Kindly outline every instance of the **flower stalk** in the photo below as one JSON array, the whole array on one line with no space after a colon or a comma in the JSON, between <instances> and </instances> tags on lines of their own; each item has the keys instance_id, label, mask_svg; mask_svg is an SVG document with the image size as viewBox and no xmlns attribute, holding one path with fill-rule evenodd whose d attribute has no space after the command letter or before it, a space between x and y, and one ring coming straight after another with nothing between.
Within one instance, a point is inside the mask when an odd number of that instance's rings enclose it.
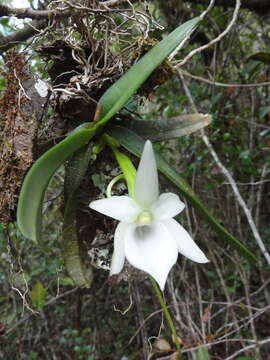
<instances>
[{"instance_id":1,"label":"flower stalk","mask_svg":"<svg viewBox=\"0 0 270 360\"><path fill-rule=\"evenodd\" d=\"M162 294L156 282L153 277L150 276L150 278L151 284L155 292L161 306L168 325L170 329L172 338L175 344L177 352L177 360L181 360L182 359L181 352L181 345L179 339L177 335L177 332L172 319L171 315L165 302Z\"/></svg>"},{"instance_id":2,"label":"flower stalk","mask_svg":"<svg viewBox=\"0 0 270 360\"><path fill-rule=\"evenodd\" d=\"M119 175L112 179L107 187L106 191L106 195L108 198L112 196L112 188L119 180L124 179L125 179L125 176L123 174L119 174Z\"/></svg>"}]
</instances>

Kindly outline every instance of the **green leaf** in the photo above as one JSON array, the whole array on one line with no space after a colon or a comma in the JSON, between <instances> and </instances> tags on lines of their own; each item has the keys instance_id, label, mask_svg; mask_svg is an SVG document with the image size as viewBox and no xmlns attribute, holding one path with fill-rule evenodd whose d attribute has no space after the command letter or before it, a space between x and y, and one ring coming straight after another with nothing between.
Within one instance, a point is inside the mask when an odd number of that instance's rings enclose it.
<instances>
[{"instance_id":1,"label":"green leaf","mask_svg":"<svg viewBox=\"0 0 270 360\"><path fill-rule=\"evenodd\" d=\"M250 56L249 56L248 60L251 59L257 61L264 62L262 63L270 65L270 53L268 52L259 52L254 54Z\"/></svg>"},{"instance_id":2,"label":"green leaf","mask_svg":"<svg viewBox=\"0 0 270 360\"><path fill-rule=\"evenodd\" d=\"M209 354L207 349L203 347L201 347L197 350L196 355L196 360L210 360Z\"/></svg>"},{"instance_id":3,"label":"green leaf","mask_svg":"<svg viewBox=\"0 0 270 360\"><path fill-rule=\"evenodd\" d=\"M181 25L168 36L155 46L145 55L125 74L114 84L107 90L98 102L96 116L96 122L83 124L77 128L65 139L56 145L40 157L34 164L27 174L22 186L19 198L17 213L17 219L19 228L24 236L35 241L39 240L42 229L42 204L45 192L51 178L57 169L76 151L88 143L91 138L102 128L114 114L122 108L127 101L136 91L159 64L188 37L200 21L199 16Z\"/></svg>"},{"instance_id":4,"label":"green leaf","mask_svg":"<svg viewBox=\"0 0 270 360\"><path fill-rule=\"evenodd\" d=\"M270 106L264 106L266 107L261 107L259 111L259 119L262 120L265 116L266 114L270 113Z\"/></svg>"},{"instance_id":5,"label":"green leaf","mask_svg":"<svg viewBox=\"0 0 270 360\"><path fill-rule=\"evenodd\" d=\"M96 173L91 176L91 178L95 187L97 187L100 191L101 193L105 193L106 191L107 184L107 180L104 174L102 172L100 173Z\"/></svg>"},{"instance_id":6,"label":"green leaf","mask_svg":"<svg viewBox=\"0 0 270 360\"><path fill-rule=\"evenodd\" d=\"M250 61L249 61L244 65L242 70L240 70L240 74L241 73L245 76L247 76L250 81L256 79L260 71L262 65L263 64L259 62L254 60L250 59Z\"/></svg>"},{"instance_id":7,"label":"green leaf","mask_svg":"<svg viewBox=\"0 0 270 360\"><path fill-rule=\"evenodd\" d=\"M68 276L63 276L65 277L60 277L59 280L59 285L62 286L69 286L74 287L74 281Z\"/></svg>"},{"instance_id":8,"label":"green leaf","mask_svg":"<svg viewBox=\"0 0 270 360\"><path fill-rule=\"evenodd\" d=\"M78 128L72 134L49 150L36 161L27 174L23 183L20 194L17 211L17 219L19 228L23 235L28 238L37 241L40 237L42 229L42 204L45 192L51 178L59 167L76 151L88 143L91 138L95 135L98 129L98 124L85 123Z\"/></svg>"},{"instance_id":9,"label":"green leaf","mask_svg":"<svg viewBox=\"0 0 270 360\"><path fill-rule=\"evenodd\" d=\"M134 196L134 191L136 174L136 170L133 164L129 158L124 154L119 151L115 148L114 147L113 151L117 161L123 173L128 186L129 196L132 197Z\"/></svg>"},{"instance_id":10,"label":"green leaf","mask_svg":"<svg viewBox=\"0 0 270 360\"><path fill-rule=\"evenodd\" d=\"M133 197L134 196L134 192L136 173L136 169L133 164L129 157L124 154L117 149L120 145L115 139L111 137L107 134L104 134L103 137L104 140L107 144L111 148L118 163L122 171L128 187L129 196Z\"/></svg>"},{"instance_id":11,"label":"green leaf","mask_svg":"<svg viewBox=\"0 0 270 360\"><path fill-rule=\"evenodd\" d=\"M105 122L119 111L149 76L153 71L157 67L164 61L167 56L171 53L190 36L201 20L199 16L186 22L177 28L142 57L136 64L131 67L129 71L125 74L113 85L108 89L100 99L98 103L98 109L101 109L100 119L101 123Z\"/></svg>"},{"instance_id":12,"label":"green leaf","mask_svg":"<svg viewBox=\"0 0 270 360\"><path fill-rule=\"evenodd\" d=\"M77 286L89 288L91 284L93 275L92 274L92 268L86 266L86 256L87 250L77 234L76 218L77 202L77 198L79 190L79 187L86 173L89 163L92 151L92 146L89 145L77 151L69 161L67 168L66 166L65 183L65 208L63 225L62 238L63 238L62 245L63 255L66 267L68 271L69 275Z\"/></svg>"},{"instance_id":13,"label":"green leaf","mask_svg":"<svg viewBox=\"0 0 270 360\"><path fill-rule=\"evenodd\" d=\"M222 97L223 96L223 92L220 92L212 96L210 100L211 104L213 107L217 104L218 104L218 103Z\"/></svg>"},{"instance_id":14,"label":"green leaf","mask_svg":"<svg viewBox=\"0 0 270 360\"><path fill-rule=\"evenodd\" d=\"M7 18L2 18L0 21L0 23L3 27L8 26L9 20L11 19Z\"/></svg>"},{"instance_id":15,"label":"green leaf","mask_svg":"<svg viewBox=\"0 0 270 360\"><path fill-rule=\"evenodd\" d=\"M173 183L177 186L180 191L192 204L196 209L222 238L233 246L244 256L250 261L257 262L256 258L251 251L250 251L238 240L234 237L212 216L210 212L203 204L186 181L163 159L159 153L155 151L155 153L158 169ZM135 133L128 129L118 126L112 126L107 132L113 137L120 142L122 146L135 155L139 157L141 156L145 141Z\"/></svg>"},{"instance_id":16,"label":"green leaf","mask_svg":"<svg viewBox=\"0 0 270 360\"><path fill-rule=\"evenodd\" d=\"M190 134L210 124L212 120L211 115L205 114L195 113L193 114L188 114L175 117L167 119L153 120L140 120L130 119L127 121L121 121L121 125L123 125L136 133L144 138L153 141L151 142L159 141L163 141L171 139Z\"/></svg>"},{"instance_id":17,"label":"green leaf","mask_svg":"<svg viewBox=\"0 0 270 360\"><path fill-rule=\"evenodd\" d=\"M45 289L40 281L37 281L34 286L31 292L31 298L34 309L35 308L39 310L42 309L45 303L46 293L46 289Z\"/></svg>"}]
</instances>

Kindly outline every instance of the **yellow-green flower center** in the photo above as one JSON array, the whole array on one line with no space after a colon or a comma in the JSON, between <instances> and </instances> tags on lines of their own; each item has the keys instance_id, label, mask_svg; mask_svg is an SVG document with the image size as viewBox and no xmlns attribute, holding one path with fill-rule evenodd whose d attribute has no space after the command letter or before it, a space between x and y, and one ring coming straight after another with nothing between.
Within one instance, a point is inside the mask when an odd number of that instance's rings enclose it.
<instances>
[{"instance_id":1,"label":"yellow-green flower center","mask_svg":"<svg viewBox=\"0 0 270 360\"><path fill-rule=\"evenodd\" d=\"M151 223L153 219L153 217L152 213L148 210L144 210L138 215L137 219L137 223L140 225L147 225Z\"/></svg>"}]
</instances>

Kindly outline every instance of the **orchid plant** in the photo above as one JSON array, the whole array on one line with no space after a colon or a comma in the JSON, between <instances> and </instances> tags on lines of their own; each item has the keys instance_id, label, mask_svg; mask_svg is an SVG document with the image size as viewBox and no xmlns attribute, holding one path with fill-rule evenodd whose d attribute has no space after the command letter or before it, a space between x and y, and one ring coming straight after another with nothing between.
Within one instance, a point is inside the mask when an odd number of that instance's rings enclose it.
<instances>
[{"instance_id":1,"label":"orchid plant","mask_svg":"<svg viewBox=\"0 0 270 360\"><path fill-rule=\"evenodd\" d=\"M110 275L118 274L123 269L125 258L135 267L148 273L156 280L162 291L164 288L169 271L176 262L177 258L179 252L193 261L200 263L206 263L209 261L205 255L196 244L186 230L173 218L183 210L185 205L176 194L170 193L164 193L159 196L159 189L158 176L156 162L151 142L147 140L145 145L136 176L134 191L130 196L112 196L108 198L92 201L89 206L96 211L120 221L116 229L114 239L114 251L111 264Z\"/></svg>"},{"instance_id":2,"label":"orchid plant","mask_svg":"<svg viewBox=\"0 0 270 360\"><path fill-rule=\"evenodd\" d=\"M133 96L151 74L170 54L180 50L204 17L204 12L201 16L191 19L178 27L158 43L141 58L104 93L99 100L93 120L80 125L59 142L39 157L28 171L21 188L17 210L17 223L22 234L37 244L42 241L42 228L44 195L51 179L59 167L68 161L70 168L78 171L66 171L65 186L65 208L62 232L62 253L68 272L74 283L81 287L91 287L92 278L87 277L88 270L87 265L81 255L83 251L76 226L77 195L81 184L87 171L91 156L94 162L98 153L103 150L103 144L92 140L103 133L106 125L106 133L127 150L137 156L141 156L144 140L135 132L131 131L128 127L114 124L113 118ZM158 185L156 165L151 143L147 142L139 168L134 192L130 191L128 196L91 202L91 207L120 221L115 234L115 247L111 269L111 275L121 271L126 256L130 263L152 275L163 289L168 273L176 260L178 251L195 261L206 262L206 258L187 233L173 218L185 207L175 194L158 194ZM200 212L208 223L215 229L220 236L232 245L249 260L256 262L255 255L223 228L202 203L191 188L179 174L157 154L157 161L159 169ZM156 140L165 140L172 137L185 135L204 127L211 122L211 116L202 114L185 115L172 120L161 131L156 119L150 127L139 119L139 129L145 129L146 133L138 132L144 137ZM124 170L127 183L130 176L135 179L136 170ZM115 155L123 158L123 154L114 150ZM156 134L161 132L162 138Z\"/></svg>"}]
</instances>

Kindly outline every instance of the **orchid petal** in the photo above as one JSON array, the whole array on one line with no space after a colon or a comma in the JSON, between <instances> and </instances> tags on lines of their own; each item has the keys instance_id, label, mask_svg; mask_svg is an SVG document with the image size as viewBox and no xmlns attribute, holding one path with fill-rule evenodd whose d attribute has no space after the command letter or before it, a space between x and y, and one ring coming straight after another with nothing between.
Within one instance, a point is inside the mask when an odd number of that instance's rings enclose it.
<instances>
[{"instance_id":1,"label":"orchid petal","mask_svg":"<svg viewBox=\"0 0 270 360\"><path fill-rule=\"evenodd\" d=\"M165 224L167 229L171 235L177 245L178 249L178 250L181 254L194 261L200 263L205 263L209 262L205 255L196 244L185 229L175 220L174 219L170 219L162 222Z\"/></svg>"},{"instance_id":2,"label":"orchid petal","mask_svg":"<svg viewBox=\"0 0 270 360\"><path fill-rule=\"evenodd\" d=\"M164 289L165 283L169 272L171 268L175 263L177 259L178 253L177 245L170 235L163 223L159 222L154 222L150 225L142 226L137 226L134 224L130 225L127 230L125 236L125 253L128 260L133 266L142 270L150 274L158 283L162 291Z\"/></svg>"},{"instance_id":3,"label":"orchid petal","mask_svg":"<svg viewBox=\"0 0 270 360\"><path fill-rule=\"evenodd\" d=\"M127 196L114 196L94 201L89 204L90 208L95 210L103 214L111 217L117 220L127 223L131 223L135 221L140 211L140 209L136 202L131 198Z\"/></svg>"},{"instance_id":4,"label":"orchid petal","mask_svg":"<svg viewBox=\"0 0 270 360\"><path fill-rule=\"evenodd\" d=\"M111 263L110 271L110 275L118 274L122 269L124 265L125 257L125 252L124 241L125 235L127 228L131 225L121 222L117 225L114 237L114 250Z\"/></svg>"},{"instance_id":5,"label":"orchid petal","mask_svg":"<svg viewBox=\"0 0 270 360\"><path fill-rule=\"evenodd\" d=\"M158 176L156 163L154 154L151 142L148 139L145 144L141 159L139 165L136 178L135 187L135 199L141 206L145 208L149 208L158 198L159 193L158 182Z\"/></svg>"},{"instance_id":6,"label":"orchid petal","mask_svg":"<svg viewBox=\"0 0 270 360\"><path fill-rule=\"evenodd\" d=\"M176 194L170 193L164 193L159 196L159 200L152 205L151 210L154 216L155 220L160 220L158 221L170 219L178 214L184 209L185 205L179 198Z\"/></svg>"}]
</instances>

